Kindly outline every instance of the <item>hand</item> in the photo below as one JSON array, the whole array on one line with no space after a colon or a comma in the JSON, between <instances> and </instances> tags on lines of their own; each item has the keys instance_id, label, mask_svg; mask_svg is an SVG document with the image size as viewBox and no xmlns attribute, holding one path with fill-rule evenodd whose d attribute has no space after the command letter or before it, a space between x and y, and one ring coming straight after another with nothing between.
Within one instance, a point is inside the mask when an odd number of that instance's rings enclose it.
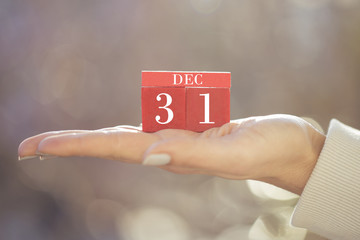
<instances>
[{"instance_id":1,"label":"hand","mask_svg":"<svg viewBox=\"0 0 360 240\"><path fill-rule=\"evenodd\" d=\"M70 156L85 156L109 159L132 163L142 163L146 165L153 165L172 172L184 174L204 174L218 176L231 179L253 179L270 183L300 195L315 165L325 140L325 136L303 119L289 115L270 115L262 117L252 117L233 121L218 128L212 128L202 133L198 133L185 130L162 130L155 133L143 133L140 128L129 126L121 126L90 131L82 130L70 130L44 133L24 140L19 147L19 160L33 156L45 156L49 155L65 157Z\"/></svg>"}]
</instances>

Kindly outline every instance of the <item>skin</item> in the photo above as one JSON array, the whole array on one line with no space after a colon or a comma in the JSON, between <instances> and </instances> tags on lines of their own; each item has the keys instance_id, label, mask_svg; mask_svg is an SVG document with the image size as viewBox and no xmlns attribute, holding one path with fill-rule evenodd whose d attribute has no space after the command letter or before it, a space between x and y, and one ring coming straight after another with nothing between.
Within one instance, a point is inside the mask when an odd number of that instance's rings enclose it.
<instances>
[{"instance_id":1,"label":"skin","mask_svg":"<svg viewBox=\"0 0 360 240\"><path fill-rule=\"evenodd\" d=\"M166 165L156 166L165 170L181 174L203 174L238 180L251 179L263 181L280 187L297 194L301 194L317 161L326 137L303 119L289 115L270 115L259 117L252 117L244 119L235 120L218 128L213 128L201 133L184 130L167 129L152 133L143 133L139 127L121 126L96 130L71 130L50 132L44 133L28 138L21 143L18 151L19 159L25 159L31 156L59 156L63 157L74 156L94 157L115 160L130 163L141 164L149 155L166 154L171 157L171 161Z\"/></svg>"}]
</instances>

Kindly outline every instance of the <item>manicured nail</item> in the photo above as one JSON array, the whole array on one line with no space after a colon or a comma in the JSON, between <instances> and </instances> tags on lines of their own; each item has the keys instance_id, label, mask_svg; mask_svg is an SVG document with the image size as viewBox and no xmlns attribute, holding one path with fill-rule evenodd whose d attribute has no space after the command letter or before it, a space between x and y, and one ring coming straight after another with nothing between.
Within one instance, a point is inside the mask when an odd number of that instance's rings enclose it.
<instances>
[{"instance_id":1,"label":"manicured nail","mask_svg":"<svg viewBox=\"0 0 360 240\"><path fill-rule=\"evenodd\" d=\"M45 154L41 154L39 157L40 160L46 160L56 158L59 156Z\"/></svg>"},{"instance_id":2,"label":"manicured nail","mask_svg":"<svg viewBox=\"0 0 360 240\"><path fill-rule=\"evenodd\" d=\"M155 166L159 166L168 164L171 160L171 156L167 154L153 154L146 157L143 162L143 165Z\"/></svg>"},{"instance_id":3,"label":"manicured nail","mask_svg":"<svg viewBox=\"0 0 360 240\"><path fill-rule=\"evenodd\" d=\"M28 159L36 158L39 157L35 155L33 156L18 156L18 161L20 161Z\"/></svg>"}]
</instances>

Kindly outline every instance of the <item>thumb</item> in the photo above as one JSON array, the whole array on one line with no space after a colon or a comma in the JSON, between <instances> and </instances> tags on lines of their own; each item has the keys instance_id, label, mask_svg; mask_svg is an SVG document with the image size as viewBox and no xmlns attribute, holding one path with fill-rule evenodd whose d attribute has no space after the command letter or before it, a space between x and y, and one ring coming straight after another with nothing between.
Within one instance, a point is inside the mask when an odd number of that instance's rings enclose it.
<instances>
[{"instance_id":1,"label":"thumb","mask_svg":"<svg viewBox=\"0 0 360 240\"><path fill-rule=\"evenodd\" d=\"M207 170L214 170L218 169L220 165L225 164L226 155L228 147L217 139L201 138L195 138L183 137L185 138L180 138L160 141L155 143L148 148L144 155L143 162L144 165L160 166L165 165L188 168L193 168Z\"/></svg>"}]
</instances>

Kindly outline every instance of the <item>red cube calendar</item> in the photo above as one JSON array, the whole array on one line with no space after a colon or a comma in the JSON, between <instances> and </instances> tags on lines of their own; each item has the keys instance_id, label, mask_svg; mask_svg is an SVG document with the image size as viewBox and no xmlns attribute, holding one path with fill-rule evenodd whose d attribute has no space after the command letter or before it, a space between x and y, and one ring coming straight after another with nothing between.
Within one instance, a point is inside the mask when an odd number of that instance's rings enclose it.
<instances>
[{"instance_id":1,"label":"red cube calendar","mask_svg":"<svg viewBox=\"0 0 360 240\"><path fill-rule=\"evenodd\" d=\"M196 72L192 71L186 72L174 71L142 71L142 127L144 132L154 132L163 129L183 129L200 132L204 131L210 128L221 126L230 121L230 98L231 76L230 72Z\"/></svg>"}]
</instances>

